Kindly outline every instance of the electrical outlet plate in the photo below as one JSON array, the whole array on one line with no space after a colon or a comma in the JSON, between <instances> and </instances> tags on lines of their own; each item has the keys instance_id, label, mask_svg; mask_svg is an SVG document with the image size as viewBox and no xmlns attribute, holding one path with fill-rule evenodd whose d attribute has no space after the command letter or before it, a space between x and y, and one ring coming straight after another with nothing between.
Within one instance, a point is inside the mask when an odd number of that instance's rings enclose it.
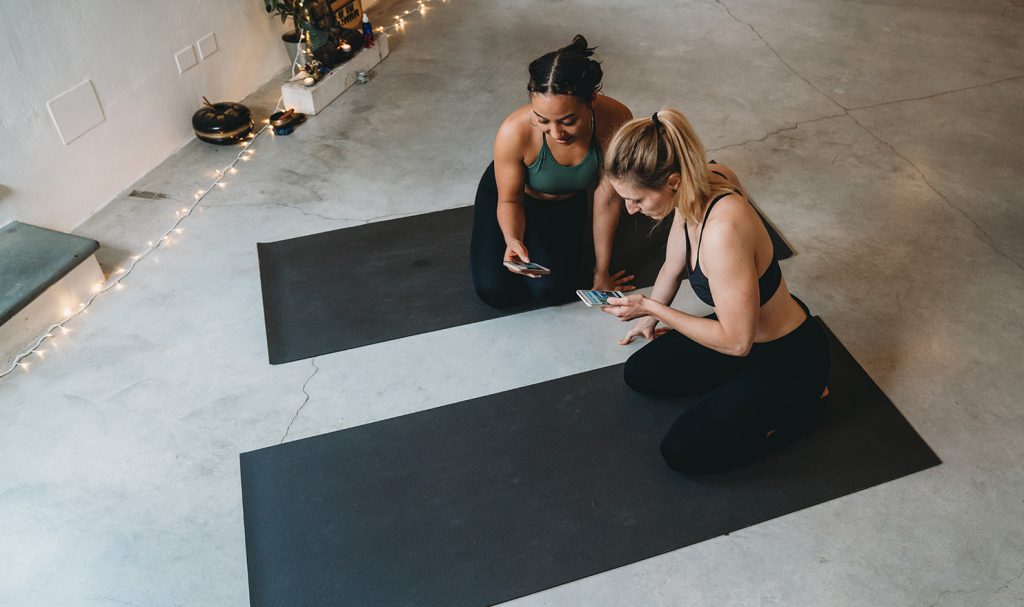
<instances>
[{"instance_id":1,"label":"electrical outlet plate","mask_svg":"<svg viewBox=\"0 0 1024 607\"><path fill-rule=\"evenodd\" d=\"M177 53L175 55L175 60L180 74L197 65L198 61L193 46L189 46L182 49Z\"/></svg>"},{"instance_id":2,"label":"electrical outlet plate","mask_svg":"<svg viewBox=\"0 0 1024 607\"><path fill-rule=\"evenodd\" d=\"M67 145L104 121L105 118L91 81L86 80L71 89L54 98L46 103L52 120L63 143Z\"/></svg>"},{"instance_id":3,"label":"electrical outlet plate","mask_svg":"<svg viewBox=\"0 0 1024 607\"><path fill-rule=\"evenodd\" d=\"M199 51L200 60L204 60L216 52L219 48L216 39L215 34L211 32L197 41L196 45Z\"/></svg>"}]
</instances>

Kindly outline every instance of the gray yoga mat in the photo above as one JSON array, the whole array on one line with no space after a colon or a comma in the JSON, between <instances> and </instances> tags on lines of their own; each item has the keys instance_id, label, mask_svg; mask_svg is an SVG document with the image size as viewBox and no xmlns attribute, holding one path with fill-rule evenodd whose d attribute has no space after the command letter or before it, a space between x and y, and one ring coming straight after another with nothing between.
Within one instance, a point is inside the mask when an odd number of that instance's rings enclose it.
<instances>
[{"instance_id":1,"label":"gray yoga mat","mask_svg":"<svg viewBox=\"0 0 1024 607\"><path fill-rule=\"evenodd\" d=\"M761 462L731 473L708 476L684 476L669 469L659 455L659 442L685 403L640 396L624 386L618 365L242 454L241 479L251 606L327 607L336 605L441 606L448 607L493 605L671 551L939 465L939 459L839 342L831 335L833 365L824 415L817 429Z\"/></svg>"},{"instance_id":2,"label":"gray yoga mat","mask_svg":"<svg viewBox=\"0 0 1024 607\"><path fill-rule=\"evenodd\" d=\"M481 302L473 289L468 258L474 207L461 207L257 245L258 250L269 361L277 364L500 317L528 310L530 305L498 311ZM645 217L622 215L616 237L612 267L636 273L638 286L651 286L664 259L669 220L652 232L653 222ZM766 222L780 259L793 254L777 232ZM443 305L439 305L437 293L444 293Z\"/></svg>"}]
</instances>

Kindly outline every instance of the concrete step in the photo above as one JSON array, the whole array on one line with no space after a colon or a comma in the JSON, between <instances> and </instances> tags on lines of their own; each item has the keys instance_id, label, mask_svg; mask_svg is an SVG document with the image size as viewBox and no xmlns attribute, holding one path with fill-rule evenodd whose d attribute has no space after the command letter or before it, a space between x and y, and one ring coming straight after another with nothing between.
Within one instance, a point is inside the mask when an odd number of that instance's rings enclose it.
<instances>
[{"instance_id":1,"label":"concrete step","mask_svg":"<svg viewBox=\"0 0 1024 607\"><path fill-rule=\"evenodd\" d=\"M104 278L94 254L100 245L94 240L17 222L0 227L0 367L30 344L43 330L63 319L81 303Z\"/></svg>"}]
</instances>

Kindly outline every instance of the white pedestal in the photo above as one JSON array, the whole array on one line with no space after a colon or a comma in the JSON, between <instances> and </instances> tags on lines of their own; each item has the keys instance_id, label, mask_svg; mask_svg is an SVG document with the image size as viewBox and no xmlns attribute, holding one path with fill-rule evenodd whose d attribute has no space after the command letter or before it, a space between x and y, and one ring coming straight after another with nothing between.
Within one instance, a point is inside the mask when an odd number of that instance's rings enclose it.
<instances>
[{"instance_id":1,"label":"white pedestal","mask_svg":"<svg viewBox=\"0 0 1024 607\"><path fill-rule=\"evenodd\" d=\"M313 85L307 87L299 81L287 82L281 86L284 108L311 115L315 115L339 96L356 81L356 73L360 71L368 71L382 61L388 54L388 36L384 33L379 33L373 47L363 49L348 61L334 69Z\"/></svg>"},{"instance_id":2,"label":"white pedestal","mask_svg":"<svg viewBox=\"0 0 1024 607\"><path fill-rule=\"evenodd\" d=\"M79 305L91 295L95 286L104 282L104 276L94 254L88 258L51 286L9 320L0 327L0 370L5 369L11 360L33 342L43 330L65 318L69 312L77 310ZM25 362L34 362L30 356ZM43 346L47 351L51 348Z\"/></svg>"}]
</instances>

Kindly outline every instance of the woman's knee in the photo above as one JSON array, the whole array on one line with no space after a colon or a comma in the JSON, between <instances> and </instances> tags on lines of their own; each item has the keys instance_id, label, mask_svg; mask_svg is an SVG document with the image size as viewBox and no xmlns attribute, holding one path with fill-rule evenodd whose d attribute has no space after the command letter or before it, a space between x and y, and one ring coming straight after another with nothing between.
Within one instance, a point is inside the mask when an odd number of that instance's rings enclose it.
<instances>
[{"instance_id":1,"label":"woman's knee","mask_svg":"<svg viewBox=\"0 0 1024 607\"><path fill-rule=\"evenodd\" d=\"M509 286L490 284L474 284L475 290L478 296L484 303L493 308L500 309L512 307L524 303L525 297L518 290L507 287Z\"/></svg>"},{"instance_id":2,"label":"woman's knee","mask_svg":"<svg viewBox=\"0 0 1024 607\"><path fill-rule=\"evenodd\" d=\"M624 365L623 376L624 381L628 387L637 392L647 394L658 393L658 378L656 373L654 373L644 354L644 350L641 349L629 357Z\"/></svg>"},{"instance_id":3,"label":"woman's knee","mask_svg":"<svg viewBox=\"0 0 1024 607\"><path fill-rule=\"evenodd\" d=\"M709 449L706 443L709 437L701 435L698 428L693 424L687 422L685 413L672 427L663 438L660 445L660 452L665 462L674 470L685 473L696 473L703 472L708 469Z\"/></svg>"},{"instance_id":4,"label":"woman's knee","mask_svg":"<svg viewBox=\"0 0 1024 607\"><path fill-rule=\"evenodd\" d=\"M623 377L625 384L634 391L653 396L666 397L692 397L703 393L699 384L676 359L665 360L664 355L669 353L663 348L656 348L656 341L643 347L628 358L624 366ZM656 339L666 339L666 335Z\"/></svg>"},{"instance_id":5,"label":"woman's knee","mask_svg":"<svg viewBox=\"0 0 1024 607\"><path fill-rule=\"evenodd\" d=\"M668 433L663 439L660 446L661 455L668 466L677 472L689 474L703 474L723 472L742 466L748 458L746 453L730 450L725 450L715 443L714 437L700 436L694 432L681 432L677 430Z\"/></svg>"},{"instance_id":6,"label":"woman's knee","mask_svg":"<svg viewBox=\"0 0 1024 607\"><path fill-rule=\"evenodd\" d=\"M538 305L547 306L559 305L573 301L576 297L574 285L566 283L565 281L557 281L547 277L535 279L531 279L530 288L532 298Z\"/></svg>"}]
</instances>

